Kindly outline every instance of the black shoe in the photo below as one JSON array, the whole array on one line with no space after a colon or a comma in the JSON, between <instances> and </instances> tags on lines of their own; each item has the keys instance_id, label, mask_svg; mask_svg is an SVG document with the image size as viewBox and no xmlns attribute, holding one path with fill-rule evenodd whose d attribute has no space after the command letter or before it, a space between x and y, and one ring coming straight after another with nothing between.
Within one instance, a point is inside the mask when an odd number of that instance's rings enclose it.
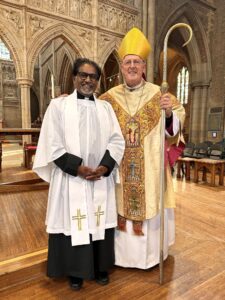
<instances>
[{"instance_id":1,"label":"black shoe","mask_svg":"<svg viewBox=\"0 0 225 300\"><path fill-rule=\"evenodd\" d=\"M75 290L77 290L81 289L81 288L83 284L83 279L77 277L69 276L69 280L71 288Z\"/></svg>"},{"instance_id":2,"label":"black shoe","mask_svg":"<svg viewBox=\"0 0 225 300\"><path fill-rule=\"evenodd\" d=\"M105 272L97 272L95 278L96 282L102 285L105 285L109 283L109 281L108 272L104 271Z\"/></svg>"}]
</instances>

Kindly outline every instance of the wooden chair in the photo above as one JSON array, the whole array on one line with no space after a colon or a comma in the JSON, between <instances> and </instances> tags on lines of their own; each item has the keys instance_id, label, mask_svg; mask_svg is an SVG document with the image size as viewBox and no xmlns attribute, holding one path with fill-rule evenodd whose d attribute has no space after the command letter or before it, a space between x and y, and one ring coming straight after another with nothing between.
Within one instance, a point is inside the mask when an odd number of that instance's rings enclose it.
<instances>
[{"instance_id":1,"label":"wooden chair","mask_svg":"<svg viewBox=\"0 0 225 300\"><path fill-rule=\"evenodd\" d=\"M192 157L197 158L207 158L208 156L208 150L209 148L207 144L205 143L199 143L195 145L194 150Z\"/></svg>"},{"instance_id":2,"label":"wooden chair","mask_svg":"<svg viewBox=\"0 0 225 300\"><path fill-rule=\"evenodd\" d=\"M37 146L37 144L35 143L31 143L27 144L25 141L24 145L23 150L24 148L24 166L29 169L32 169L32 159L36 152Z\"/></svg>"},{"instance_id":3,"label":"wooden chair","mask_svg":"<svg viewBox=\"0 0 225 300\"><path fill-rule=\"evenodd\" d=\"M211 146L209 152L209 158L218 160L223 159L223 145L221 144L215 144Z\"/></svg>"},{"instance_id":4,"label":"wooden chair","mask_svg":"<svg viewBox=\"0 0 225 300\"><path fill-rule=\"evenodd\" d=\"M203 142L209 146L207 147L211 147L213 144L213 142L211 141L206 140L206 141Z\"/></svg>"},{"instance_id":5,"label":"wooden chair","mask_svg":"<svg viewBox=\"0 0 225 300\"><path fill-rule=\"evenodd\" d=\"M190 170L191 162L189 162L189 160L182 161L184 160L179 160L177 164L178 170L177 177L180 178L180 169L182 172L182 174L186 176L189 181L190 179ZM189 142L185 144L185 147L182 154L181 158L192 158L193 156L195 144L191 142Z\"/></svg>"},{"instance_id":6,"label":"wooden chair","mask_svg":"<svg viewBox=\"0 0 225 300\"><path fill-rule=\"evenodd\" d=\"M195 144L190 142L186 144L185 143L185 147L183 151L182 157L191 157L193 156Z\"/></svg>"}]
</instances>

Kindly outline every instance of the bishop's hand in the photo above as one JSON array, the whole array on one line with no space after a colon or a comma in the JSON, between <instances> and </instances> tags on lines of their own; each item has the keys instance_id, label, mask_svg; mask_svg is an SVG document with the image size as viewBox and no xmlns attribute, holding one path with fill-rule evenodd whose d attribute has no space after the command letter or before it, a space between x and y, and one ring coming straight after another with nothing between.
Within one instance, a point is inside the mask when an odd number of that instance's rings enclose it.
<instances>
[{"instance_id":1,"label":"bishop's hand","mask_svg":"<svg viewBox=\"0 0 225 300\"><path fill-rule=\"evenodd\" d=\"M161 109L165 109L165 113L167 118L171 117L172 113L172 101L171 97L169 93L167 93L163 94L160 98L160 105Z\"/></svg>"}]
</instances>

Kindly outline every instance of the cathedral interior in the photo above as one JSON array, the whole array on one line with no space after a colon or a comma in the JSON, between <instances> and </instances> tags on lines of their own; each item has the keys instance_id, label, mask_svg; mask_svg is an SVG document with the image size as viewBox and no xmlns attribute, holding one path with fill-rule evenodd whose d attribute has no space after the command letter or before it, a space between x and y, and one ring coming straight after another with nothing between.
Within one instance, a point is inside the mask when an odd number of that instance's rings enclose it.
<instances>
[{"instance_id":1,"label":"cathedral interior","mask_svg":"<svg viewBox=\"0 0 225 300\"><path fill-rule=\"evenodd\" d=\"M186 116L183 132L186 143L202 143L207 141L213 144L225 142L225 0L219 0L66 0L2 0L0 4L0 128L0 141L3 146L13 145L18 143L24 147L24 143L34 143L38 140L33 136L13 134L13 130L40 128L44 114L52 98L72 93L74 88L72 74L73 63L77 57L86 57L97 62L103 70L96 94L100 95L110 88L123 82L119 67L119 57L117 51L121 41L127 31L134 27L141 29L148 39L151 45L151 52L147 60L146 80L161 85L163 78L163 49L165 36L169 29L176 23L186 23L193 29L193 38L187 46L181 47L189 37L186 28L178 28L173 31L168 41L167 58L167 79L169 86L169 92L175 95L185 108ZM1 180L12 180L12 171L4 173L3 167ZM37 251L42 251L46 245L45 235ZM12 129L12 134L4 134L4 129ZM39 191L44 199L46 190ZM12 259L14 253L10 253L7 258ZM40 197L37 191L34 191L35 197ZM44 207L45 203L39 204ZM25 253L30 251L26 249Z\"/></svg>"},{"instance_id":2,"label":"cathedral interior","mask_svg":"<svg viewBox=\"0 0 225 300\"><path fill-rule=\"evenodd\" d=\"M224 1L196 1L172 0L165 3L161 1L96 1L86 0L74 1L15 0L0 2L1 17L0 32L1 43L0 66L1 71L0 100L0 126L4 128L29 128L38 118L42 119L47 106L53 95L67 94L73 92L73 86L71 73L73 62L77 57L87 57L95 60L101 66L103 73L98 91L99 95L122 81L119 70L119 59L117 53L118 46L125 33L134 26L140 28L146 35L151 43L152 51L148 58L147 79L160 85L162 81L163 63L163 44L166 33L171 26L181 22L189 24L193 31L193 39L186 47L182 47L188 35L187 31L182 28L178 28L172 33L168 42L167 74L170 91L178 97L185 106L187 115L184 131L187 142L202 142L206 140L217 142L223 139L225 134L224 107L225 100L224 73L225 52L224 39Z\"/></svg>"}]
</instances>

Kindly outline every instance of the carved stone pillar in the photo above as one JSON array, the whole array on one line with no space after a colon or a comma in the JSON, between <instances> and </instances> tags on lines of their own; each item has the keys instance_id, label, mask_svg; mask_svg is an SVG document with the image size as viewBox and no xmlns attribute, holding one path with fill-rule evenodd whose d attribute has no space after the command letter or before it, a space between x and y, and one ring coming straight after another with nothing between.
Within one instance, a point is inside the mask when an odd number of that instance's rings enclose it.
<instances>
[{"instance_id":1,"label":"carved stone pillar","mask_svg":"<svg viewBox=\"0 0 225 300\"><path fill-rule=\"evenodd\" d=\"M191 84L193 97L192 102L191 113L190 140L195 143L199 142L203 142L206 138L207 126L207 111L208 93L209 83L195 82Z\"/></svg>"},{"instance_id":2,"label":"carved stone pillar","mask_svg":"<svg viewBox=\"0 0 225 300\"><path fill-rule=\"evenodd\" d=\"M201 85L196 83L192 83L191 85L192 89L192 102L190 116L190 139L193 143L199 142L198 127L199 129L199 102L201 98Z\"/></svg>"},{"instance_id":3,"label":"carved stone pillar","mask_svg":"<svg viewBox=\"0 0 225 300\"><path fill-rule=\"evenodd\" d=\"M93 2L92 0L92 18L93 26L95 27L94 32L92 43L94 44L94 51L92 60L97 61L98 57L98 28L97 30L98 22L98 13L97 15L98 7L98 0L94 0Z\"/></svg>"},{"instance_id":4,"label":"carved stone pillar","mask_svg":"<svg viewBox=\"0 0 225 300\"><path fill-rule=\"evenodd\" d=\"M25 78L20 78L18 79L17 79L21 92L21 105L22 123L22 128L30 128L31 126L31 122L30 103L30 88L32 85L33 81L29 79ZM25 141L29 143L31 141L31 137L23 136L23 142Z\"/></svg>"},{"instance_id":5,"label":"carved stone pillar","mask_svg":"<svg viewBox=\"0 0 225 300\"><path fill-rule=\"evenodd\" d=\"M207 124L207 113L208 95L208 91L209 85L208 83L204 83L202 86L201 100L200 103L200 124L199 137L200 141L205 141L207 138L208 125Z\"/></svg>"},{"instance_id":6,"label":"carved stone pillar","mask_svg":"<svg viewBox=\"0 0 225 300\"><path fill-rule=\"evenodd\" d=\"M147 0L143 0L142 5L142 30L146 37L147 37L147 20L148 6L148 2Z\"/></svg>"},{"instance_id":7,"label":"carved stone pillar","mask_svg":"<svg viewBox=\"0 0 225 300\"><path fill-rule=\"evenodd\" d=\"M3 99L0 95L0 128L4 127L3 126Z\"/></svg>"}]
</instances>

